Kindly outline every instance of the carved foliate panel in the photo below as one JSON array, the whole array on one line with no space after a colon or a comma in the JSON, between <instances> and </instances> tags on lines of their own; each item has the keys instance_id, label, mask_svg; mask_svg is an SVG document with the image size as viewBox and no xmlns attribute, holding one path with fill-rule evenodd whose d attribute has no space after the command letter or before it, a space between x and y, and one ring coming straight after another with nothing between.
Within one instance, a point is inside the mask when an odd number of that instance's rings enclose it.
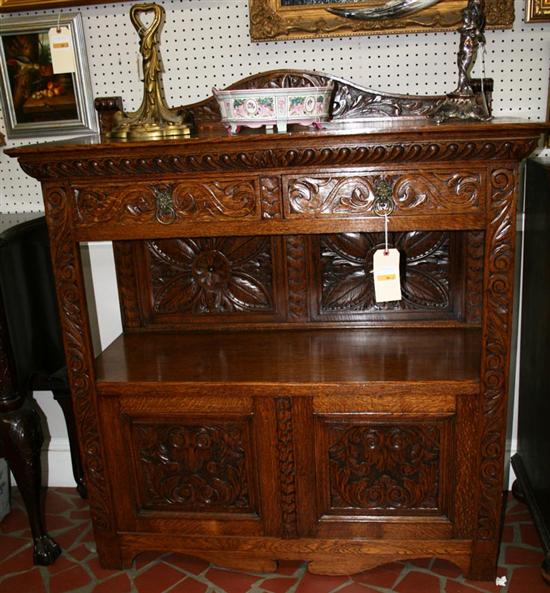
<instances>
[{"instance_id":1,"label":"carved foliate panel","mask_svg":"<svg viewBox=\"0 0 550 593\"><path fill-rule=\"evenodd\" d=\"M410 310L429 311L435 314L452 310L450 251L451 240L449 232L440 231L424 232L413 231L388 234L389 246L397 248L401 255L401 278L402 300L376 304L374 297L374 285L371 271L374 252L385 247L384 233L350 233L321 236L318 245L320 284L321 295L317 304L319 318L341 314L356 316L369 313Z\"/></svg>"},{"instance_id":2,"label":"carved foliate panel","mask_svg":"<svg viewBox=\"0 0 550 593\"><path fill-rule=\"evenodd\" d=\"M250 475L250 439L248 421L217 422L213 420L208 422L184 423L134 422L132 434L137 480L140 486L141 508L149 510L169 510L177 511L250 513L255 511Z\"/></svg>"},{"instance_id":3,"label":"carved foliate panel","mask_svg":"<svg viewBox=\"0 0 550 593\"><path fill-rule=\"evenodd\" d=\"M170 211L169 222L180 220L226 220L260 218L260 208L257 202L258 190L258 183L256 179L248 179L221 181L213 181L190 180L166 181L158 183L136 183L122 186L105 184L99 187L83 185L73 187L75 203L76 224L81 227L86 227L100 223L123 225L152 222L167 223L165 212Z\"/></svg>"},{"instance_id":4,"label":"carved foliate panel","mask_svg":"<svg viewBox=\"0 0 550 593\"><path fill-rule=\"evenodd\" d=\"M148 262L148 274L151 284L152 310L154 314L206 315L211 314L275 314L273 242L278 240L268 237L220 237L210 238L153 240L145 242Z\"/></svg>"},{"instance_id":5,"label":"carved foliate panel","mask_svg":"<svg viewBox=\"0 0 550 593\"><path fill-rule=\"evenodd\" d=\"M457 213L478 212L483 208L484 188L482 173L474 171L457 173L453 171L425 172L420 173L411 171L404 174L364 175L351 176L340 174L325 175L312 177L285 176L285 215L289 217L304 216L318 217L325 216L374 216L377 212L378 196L377 187L382 181L391 187L391 200L394 215L420 214L428 212L434 214L452 211Z\"/></svg>"},{"instance_id":6,"label":"carved foliate panel","mask_svg":"<svg viewBox=\"0 0 550 593\"><path fill-rule=\"evenodd\" d=\"M330 501L330 506L332 510L355 509L368 511L437 510L440 506L440 469L444 452L442 448L442 429L439 423L396 423L392 422L355 424L331 422L327 424Z\"/></svg>"}]
</instances>

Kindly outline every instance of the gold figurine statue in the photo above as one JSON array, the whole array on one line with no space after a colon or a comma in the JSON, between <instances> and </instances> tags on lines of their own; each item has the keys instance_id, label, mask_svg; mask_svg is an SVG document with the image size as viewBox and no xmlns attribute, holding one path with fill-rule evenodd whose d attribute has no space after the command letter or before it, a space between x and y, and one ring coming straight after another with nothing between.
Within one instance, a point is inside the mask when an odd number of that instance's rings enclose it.
<instances>
[{"instance_id":1,"label":"gold figurine statue","mask_svg":"<svg viewBox=\"0 0 550 593\"><path fill-rule=\"evenodd\" d=\"M163 7L154 3L141 3L132 6L130 10L131 21L137 31L140 38L140 52L142 57L143 69L144 94L142 102L138 110L131 113L119 111L114 115L114 126L110 133L110 138L123 139L136 139L149 140L176 137L190 137L190 129L177 109L169 108L165 101L162 88L158 32L165 14ZM153 12L153 19L150 25L145 29L139 15L148 12Z\"/></svg>"}]
</instances>

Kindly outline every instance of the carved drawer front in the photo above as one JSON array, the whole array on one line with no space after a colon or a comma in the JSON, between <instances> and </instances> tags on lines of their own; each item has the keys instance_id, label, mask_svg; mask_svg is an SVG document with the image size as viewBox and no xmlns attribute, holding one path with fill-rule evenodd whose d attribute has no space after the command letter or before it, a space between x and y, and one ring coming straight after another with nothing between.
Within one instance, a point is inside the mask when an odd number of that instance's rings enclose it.
<instances>
[{"instance_id":1,"label":"carved drawer front","mask_svg":"<svg viewBox=\"0 0 550 593\"><path fill-rule=\"evenodd\" d=\"M299 217L326 218L383 216L384 214L401 216L425 214L435 215L454 213L480 213L484 212L485 188L484 172L480 170L436 170L386 171L382 173L338 172L315 175L294 175L284 176L283 187L284 215L288 218Z\"/></svg>"},{"instance_id":2,"label":"carved drawer front","mask_svg":"<svg viewBox=\"0 0 550 593\"><path fill-rule=\"evenodd\" d=\"M177 222L208 221L231 221L261 219L259 181L257 177L249 177L225 179L221 181L217 178L207 179L203 178L169 179L157 181L118 183L97 185L75 184L73 188L75 211L75 224L80 228L101 224L124 226L147 223L167 225Z\"/></svg>"}]
</instances>

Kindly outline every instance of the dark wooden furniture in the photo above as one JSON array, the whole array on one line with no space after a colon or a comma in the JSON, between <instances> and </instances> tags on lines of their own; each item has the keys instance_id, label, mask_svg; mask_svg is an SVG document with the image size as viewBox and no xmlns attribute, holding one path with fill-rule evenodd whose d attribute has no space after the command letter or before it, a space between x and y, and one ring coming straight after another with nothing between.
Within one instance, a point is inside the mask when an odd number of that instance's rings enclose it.
<instances>
[{"instance_id":1,"label":"dark wooden furniture","mask_svg":"<svg viewBox=\"0 0 550 593\"><path fill-rule=\"evenodd\" d=\"M0 216L0 315L0 455L5 456L15 477L26 507L34 542L34 563L46 565L52 563L61 551L58 545L50 538L45 529L41 496L41 473L40 456L43 439L40 420L32 396L32 391L45 390L52 391L65 416L70 441L74 475L81 495L86 495L72 409L71 396L67 380L53 277L50 260L47 229L44 217L5 214ZM26 222L15 223L23 218L29 218Z\"/></svg>"},{"instance_id":2,"label":"dark wooden furniture","mask_svg":"<svg viewBox=\"0 0 550 593\"><path fill-rule=\"evenodd\" d=\"M550 376L550 310L548 303L550 286L550 161L528 160L526 169L525 225L521 341L518 431L518 450L511 460L517 479L513 488L528 504L541 539L545 554L542 570L543 577L550 585L550 437L549 433L550 401L548 387Z\"/></svg>"},{"instance_id":3,"label":"dark wooden furniture","mask_svg":"<svg viewBox=\"0 0 550 593\"><path fill-rule=\"evenodd\" d=\"M122 143L89 139L8 150L26 172L42 181L71 383L86 469L98 552L104 567L126 566L143 550L175 550L243 569L272 570L277 559L306 559L312 573L350 573L396 559L438 556L455 562L473 579L494 579L499 539L514 252L514 231L519 162L534 149L545 124L512 121L434 125L425 119L442 98L401 97L374 93L337 79L333 122L326 130L229 136L222 130L213 98L182 109L198 131L190 140ZM124 333L94 361L78 249L79 241L114 241ZM373 251L383 245L384 213L389 213L390 242L402 252L403 300L376 305L370 272ZM275 72L246 79L239 85L323 84L328 76ZM404 116L370 123L353 120L382 115ZM99 101L100 106L114 107L115 101Z\"/></svg>"}]
</instances>

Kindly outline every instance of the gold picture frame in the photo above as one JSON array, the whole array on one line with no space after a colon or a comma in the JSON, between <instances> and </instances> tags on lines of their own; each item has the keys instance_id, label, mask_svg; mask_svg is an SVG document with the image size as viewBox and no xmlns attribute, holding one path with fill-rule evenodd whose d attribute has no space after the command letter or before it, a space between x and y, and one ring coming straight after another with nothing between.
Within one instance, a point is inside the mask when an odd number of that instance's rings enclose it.
<instances>
[{"instance_id":1,"label":"gold picture frame","mask_svg":"<svg viewBox=\"0 0 550 593\"><path fill-rule=\"evenodd\" d=\"M455 31L461 23L462 11L466 5L466 0L444 0L420 12L397 18L377 20L354 20L334 15L326 10L329 6L341 8L373 6L381 4L380 0L366 0L360 3L332 0L249 0L250 32L253 41L270 41L324 37L438 31ZM514 19L514 0L486 0L486 27L491 28L508 29L512 27ZM550 0L533 0L547 2Z\"/></svg>"},{"instance_id":2,"label":"gold picture frame","mask_svg":"<svg viewBox=\"0 0 550 593\"><path fill-rule=\"evenodd\" d=\"M105 3L106 0L0 0L0 12L9 12L33 10L39 10L52 8L69 7ZM108 0L109 3L123 1L121 0Z\"/></svg>"},{"instance_id":3,"label":"gold picture frame","mask_svg":"<svg viewBox=\"0 0 550 593\"><path fill-rule=\"evenodd\" d=\"M525 15L525 22L550 22L550 0L526 0Z\"/></svg>"}]
</instances>

